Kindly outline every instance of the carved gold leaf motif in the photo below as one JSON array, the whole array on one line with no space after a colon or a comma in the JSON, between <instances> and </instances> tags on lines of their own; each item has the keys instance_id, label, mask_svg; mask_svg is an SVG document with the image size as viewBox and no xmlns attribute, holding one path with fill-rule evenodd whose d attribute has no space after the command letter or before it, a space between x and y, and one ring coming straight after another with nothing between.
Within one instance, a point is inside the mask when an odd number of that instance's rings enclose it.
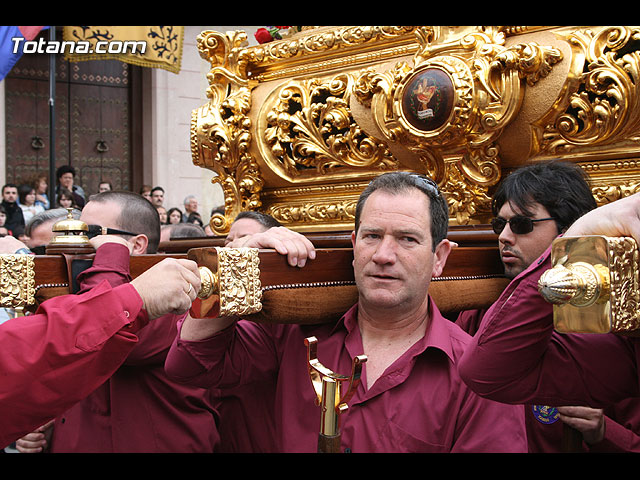
<instances>
[{"instance_id":1,"label":"carved gold leaf motif","mask_svg":"<svg viewBox=\"0 0 640 480\"><path fill-rule=\"evenodd\" d=\"M35 273L33 256L29 255L0 255L0 282L2 290L0 307L9 308L20 308L31 305L35 302Z\"/></svg>"}]
</instances>

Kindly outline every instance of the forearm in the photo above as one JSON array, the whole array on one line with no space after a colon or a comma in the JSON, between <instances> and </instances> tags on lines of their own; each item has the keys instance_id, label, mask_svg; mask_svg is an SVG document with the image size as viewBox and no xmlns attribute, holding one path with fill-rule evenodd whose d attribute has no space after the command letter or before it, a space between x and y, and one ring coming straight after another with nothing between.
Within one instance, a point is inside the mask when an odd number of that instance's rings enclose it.
<instances>
[{"instance_id":1,"label":"forearm","mask_svg":"<svg viewBox=\"0 0 640 480\"><path fill-rule=\"evenodd\" d=\"M230 326L236 321L236 317L208 318L200 319L191 317L190 315L187 315L180 330L180 340L193 341L203 340L211 337Z\"/></svg>"},{"instance_id":2,"label":"forearm","mask_svg":"<svg viewBox=\"0 0 640 480\"><path fill-rule=\"evenodd\" d=\"M461 375L470 388L479 394L501 402L512 403L526 403L516 396L528 397L536 386L524 384L531 372L537 368L547 349L553 330L551 305L545 305L543 300L535 297L534 291L538 275L521 276L510 283L500 297L485 314L480 328L461 360L459 367ZM515 382L520 384L518 389L512 388Z\"/></svg>"},{"instance_id":3,"label":"forearm","mask_svg":"<svg viewBox=\"0 0 640 480\"><path fill-rule=\"evenodd\" d=\"M178 328L180 332L169 351L165 365L165 370L170 377L179 382L207 388L212 387L220 388L249 383L256 380L262 380L278 367L278 358L270 330L251 322L226 320L226 327L203 339L185 339L182 330L192 319L187 318ZM205 327L207 333L212 331Z\"/></svg>"},{"instance_id":4,"label":"forearm","mask_svg":"<svg viewBox=\"0 0 640 480\"><path fill-rule=\"evenodd\" d=\"M106 279L112 287L131 281L130 270L130 252L125 246L117 243L106 243L97 248L91 267L82 272L78 276L78 283L80 287L80 292L85 292L99 284Z\"/></svg>"},{"instance_id":5,"label":"forearm","mask_svg":"<svg viewBox=\"0 0 640 480\"><path fill-rule=\"evenodd\" d=\"M186 319L178 324L178 333L170 349L165 362L165 370L169 377L178 382L206 388L216 385L220 382L221 374L224 370L224 361L233 338L235 327L232 321L225 329L212 328L206 323L218 323L211 321L219 319L194 319L187 315ZM187 332L183 333L186 327Z\"/></svg>"}]
</instances>

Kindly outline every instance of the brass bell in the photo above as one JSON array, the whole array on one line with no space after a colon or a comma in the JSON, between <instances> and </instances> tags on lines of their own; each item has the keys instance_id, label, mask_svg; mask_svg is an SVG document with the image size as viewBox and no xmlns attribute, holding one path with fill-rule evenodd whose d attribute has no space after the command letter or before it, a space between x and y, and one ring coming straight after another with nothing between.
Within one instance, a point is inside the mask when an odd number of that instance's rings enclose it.
<instances>
[{"instance_id":1,"label":"brass bell","mask_svg":"<svg viewBox=\"0 0 640 480\"><path fill-rule=\"evenodd\" d=\"M73 218L73 208L67 208L68 213L66 218L55 223L52 229L54 236L46 248L46 254L65 253L73 254L90 253L94 251L93 247L89 242L88 231L88 227L85 222Z\"/></svg>"}]
</instances>

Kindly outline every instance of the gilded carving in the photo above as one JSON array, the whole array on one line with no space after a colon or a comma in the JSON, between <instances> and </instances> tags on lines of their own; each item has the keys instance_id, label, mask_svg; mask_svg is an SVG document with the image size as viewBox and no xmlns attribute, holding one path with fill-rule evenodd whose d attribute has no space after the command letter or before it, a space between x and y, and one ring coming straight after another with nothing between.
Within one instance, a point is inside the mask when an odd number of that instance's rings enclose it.
<instances>
[{"instance_id":1,"label":"gilded carving","mask_svg":"<svg viewBox=\"0 0 640 480\"><path fill-rule=\"evenodd\" d=\"M316 31L312 30L306 31L304 35L284 38L283 40L262 45L245 52L245 60L254 64L261 65L274 63L299 57L338 52L355 47L360 47L374 44L377 48L384 41L403 37L412 32L417 27L409 26L344 26L323 31L321 26Z\"/></svg>"},{"instance_id":2,"label":"gilded carving","mask_svg":"<svg viewBox=\"0 0 640 480\"><path fill-rule=\"evenodd\" d=\"M220 297L220 316L239 315L245 315L258 312L262 309L262 292L261 288L258 250L253 248L216 248L218 255L218 277Z\"/></svg>"},{"instance_id":3,"label":"gilded carving","mask_svg":"<svg viewBox=\"0 0 640 480\"><path fill-rule=\"evenodd\" d=\"M260 194L263 186L263 181L259 167L249 150L252 142L251 123L248 114L251 108L251 92L252 86L246 75L246 63L243 59L241 53L246 42L246 32L234 32L224 35L209 31L200 34L197 39L200 55L211 62L212 68L208 75L209 86L207 90L208 103L193 111L191 123L191 146L193 163L198 166L209 169L216 173L211 182L221 184L225 197L225 215L215 214L209 222L213 232L221 235L227 233L231 222L241 210L254 210L261 206Z\"/></svg>"},{"instance_id":4,"label":"gilded carving","mask_svg":"<svg viewBox=\"0 0 640 480\"><path fill-rule=\"evenodd\" d=\"M637 27L604 27L598 31L591 29L580 29L566 33L566 40L572 47L575 59L574 78L569 78L567 99L561 99L563 108L556 116L555 121L548 125L540 141L540 151L544 154L567 154L586 147L590 148L627 142L637 147L639 139L638 130L640 126L640 98L637 87L640 77L640 49L637 42L640 31Z\"/></svg>"},{"instance_id":5,"label":"gilded carving","mask_svg":"<svg viewBox=\"0 0 640 480\"><path fill-rule=\"evenodd\" d=\"M198 38L199 54L211 64L207 89L208 103L193 111L191 144L194 164L215 172L212 182L221 185L225 195L225 216L214 215L210 223L215 234L225 235L233 218L242 210L260 210L273 214L288 227L306 231L350 228L352 201L371 178L386 170L403 169L418 171L433 177L448 198L453 224L485 223L490 215L490 195L503 174L524 163L556 157L583 163L592 181L594 196L602 204L639 190L640 170L636 162L640 123L638 86L640 67L639 27L587 26L328 26L307 28L271 43L249 47L245 32L203 32ZM358 185L354 192L339 189L344 185ZM328 190L305 192L301 188L322 187Z\"/></svg>"},{"instance_id":6,"label":"gilded carving","mask_svg":"<svg viewBox=\"0 0 640 480\"><path fill-rule=\"evenodd\" d=\"M33 256L29 255L4 254L6 255L0 255L0 283L1 287L0 306L4 308L21 309L35 303L35 273Z\"/></svg>"},{"instance_id":7,"label":"gilded carving","mask_svg":"<svg viewBox=\"0 0 640 480\"><path fill-rule=\"evenodd\" d=\"M355 218L355 210L357 202L357 198L349 200L331 200L319 199L311 201L295 201L273 206L267 212L283 224L304 224L325 223L330 222L335 224L340 223L350 224L354 222Z\"/></svg>"},{"instance_id":8,"label":"gilded carving","mask_svg":"<svg viewBox=\"0 0 640 480\"><path fill-rule=\"evenodd\" d=\"M328 79L315 78L307 80L290 81L279 89L272 107L269 100L265 101L264 124L258 126L264 137L263 157L273 170L290 181L295 181L299 178L330 178L341 173L345 168L349 170L367 169L379 171L397 168L397 163L384 143L366 134L354 120L349 109L348 99L353 89L353 77L348 74L340 74Z\"/></svg>"},{"instance_id":9,"label":"gilded carving","mask_svg":"<svg viewBox=\"0 0 640 480\"><path fill-rule=\"evenodd\" d=\"M631 238L620 237L609 239L609 248L611 288L610 298L613 321L612 331L631 331L640 329L638 306L639 302L638 294L640 294L638 272L638 251L636 242Z\"/></svg>"},{"instance_id":10,"label":"gilded carving","mask_svg":"<svg viewBox=\"0 0 640 480\"><path fill-rule=\"evenodd\" d=\"M634 194L640 192L640 182L623 182L619 184L598 186L592 187L592 191L597 203L602 204L608 203Z\"/></svg>"},{"instance_id":11,"label":"gilded carving","mask_svg":"<svg viewBox=\"0 0 640 480\"><path fill-rule=\"evenodd\" d=\"M501 171L497 139L519 110L526 85L533 86L542 77L548 74L553 65L562 59L561 52L554 48L541 46L533 43L504 47L504 33L493 27L486 27L482 30L467 32L460 37L438 42L442 30L431 27L419 27L416 34L420 47L412 66L405 62L400 62L387 71L375 75L365 71L357 82L356 96L365 105L370 106L374 121L389 142L400 143L418 156L425 170L440 186L447 196L454 194L449 203L453 215L465 224L475 213L488 210L489 203L488 188L499 182ZM467 199L463 203L457 197L461 194Z\"/></svg>"}]
</instances>

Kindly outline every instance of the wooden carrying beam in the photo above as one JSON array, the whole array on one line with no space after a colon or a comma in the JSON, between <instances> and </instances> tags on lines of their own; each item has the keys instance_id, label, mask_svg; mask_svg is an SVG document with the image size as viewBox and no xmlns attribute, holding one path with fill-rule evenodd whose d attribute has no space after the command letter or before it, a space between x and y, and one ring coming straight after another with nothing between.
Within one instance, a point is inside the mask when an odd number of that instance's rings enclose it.
<instances>
[{"instance_id":1,"label":"wooden carrying beam","mask_svg":"<svg viewBox=\"0 0 640 480\"><path fill-rule=\"evenodd\" d=\"M217 292L208 295L209 304L228 305L228 314L237 314L256 322L313 324L335 320L357 302L358 296L353 273L353 252L351 248L335 248L317 249L317 257L302 268L289 266L285 257L272 250L256 250L256 268L252 278L247 272L247 265L240 257L228 256L241 250L217 247L192 248L185 254L136 255L131 257L131 273L134 278L164 258L190 258L216 274ZM507 284L496 247L458 247L451 252L442 276L431 281L430 293L443 314L478 308L486 308L494 302ZM75 282L76 275L91 264L94 254L68 255L55 255L34 256L34 302L26 308L33 311L37 305L49 298L78 291ZM243 301L258 298L257 307L250 311L243 307ZM228 257L221 265L219 252L227 252ZM246 282L252 282L253 295Z\"/></svg>"},{"instance_id":2,"label":"wooden carrying beam","mask_svg":"<svg viewBox=\"0 0 640 480\"><path fill-rule=\"evenodd\" d=\"M53 255L40 255L32 257L34 265L34 303L26 309L33 311L42 302L56 296L77 292L76 280L77 274L90 266L93 260L94 254L55 254ZM186 254L174 254L170 255L136 255L131 257L131 274L133 279L155 264L166 258L186 258Z\"/></svg>"},{"instance_id":3,"label":"wooden carrying beam","mask_svg":"<svg viewBox=\"0 0 640 480\"><path fill-rule=\"evenodd\" d=\"M352 261L354 252L349 248L330 249L318 249L316 258L310 261L302 268L289 266L285 257L271 250L244 249L246 253L240 253L241 258L225 258L225 251L237 251L241 249L196 248L188 251L188 257L212 272L219 286L206 295L209 306L192 313L197 316L238 315L256 322L314 324L334 321L357 302L358 295L354 280ZM442 276L431 281L430 292L440 310L446 314L465 310L487 308L495 301L509 282L504 276L496 247L463 247L452 250ZM238 264L258 264L253 276L245 274L251 269L247 267L240 271L236 268ZM237 304L239 297L244 300L243 305Z\"/></svg>"}]
</instances>

